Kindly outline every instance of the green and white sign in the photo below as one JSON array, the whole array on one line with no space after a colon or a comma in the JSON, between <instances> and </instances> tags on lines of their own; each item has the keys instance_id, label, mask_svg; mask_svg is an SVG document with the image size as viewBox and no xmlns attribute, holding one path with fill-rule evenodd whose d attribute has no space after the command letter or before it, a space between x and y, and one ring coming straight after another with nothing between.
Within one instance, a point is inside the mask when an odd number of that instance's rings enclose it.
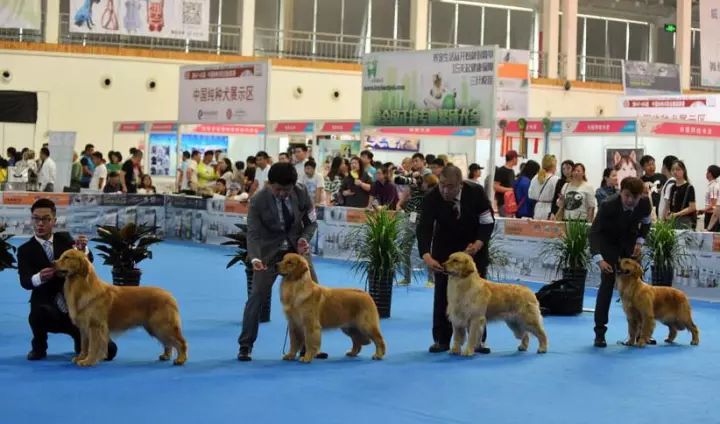
<instances>
[{"instance_id":1,"label":"green and white sign","mask_svg":"<svg viewBox=\"0 0 720 424\"><path fill-rule=\"evenodd\" d=\"M361 121L364 126L439 126L492 128L494 117L494 88L496 83L497 51L495 46L438 50L377 53L366 55L363 61L363 87Z\"/></svg>"}]
</instances>

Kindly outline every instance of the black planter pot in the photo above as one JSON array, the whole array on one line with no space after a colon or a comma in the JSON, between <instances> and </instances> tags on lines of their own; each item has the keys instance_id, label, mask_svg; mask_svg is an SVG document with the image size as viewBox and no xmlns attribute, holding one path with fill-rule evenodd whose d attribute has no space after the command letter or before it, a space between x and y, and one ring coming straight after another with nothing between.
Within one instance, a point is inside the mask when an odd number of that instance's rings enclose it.
<instances>
[{"instance_id":1,"label":"black planter pot","mask_svg":"<svg viewBox=\"0 0 720 424\"><path fill-rule=\"evenodd\" d=\"M388 318L391 316L391 307L394 273L392 270L391 272L379 273L372 272L368 274L368 291L371 297L374 301L378 310L381 319Z\"/></svg>"},{"instance_id":2,"label":"black planter pot","mask_svg":"<svg viewBox=\"0 0 720 424\"><path fill-rule=\"evenodd\" d=\"M112 272L113 284L117 286L139 286L142 272L138 269L117 269L113 268Z\"/></svg>"},{"instance_id":3,"label":"black planter pot","mask_svg":"<svg viewBox=\"0 0 720 424\"><path fill-rule=\"evenodd\" d=\"M269 292L266 300L262 303L260 311L260 322L262 323L269 322L270 320L271 304L272 292ZM252 290L253 278L254 272L253 274L252 265L248 263L245 264L245 269L247 284L247 294L249 299Z\"/></svg>"},{"instance_id":4,"label":"black planter pot","mask_svg":"<svg viewBox=\"0 0 720 424\"><path fill-rule=\"evenodd\" d=\"M651 266L651 278L653 286L664 286L671 287L673 282L674 276L674 270L672 266L666 267L661 267Z\"/></svg>"},{"instance_id":5,"label":"black planter pot","mask_svg":"<svg viewBox=\"0 0 720 424\"><path fill-rule=\"evenodd\" d=\"M567 307L576 314L582 313L583 307L584 293L587 274L587 269L576 269L566 268L562 270L562 279L566 281L566 283L572 286L579 295L567 300L573 303Z\"/></svg>"}]
</instances>

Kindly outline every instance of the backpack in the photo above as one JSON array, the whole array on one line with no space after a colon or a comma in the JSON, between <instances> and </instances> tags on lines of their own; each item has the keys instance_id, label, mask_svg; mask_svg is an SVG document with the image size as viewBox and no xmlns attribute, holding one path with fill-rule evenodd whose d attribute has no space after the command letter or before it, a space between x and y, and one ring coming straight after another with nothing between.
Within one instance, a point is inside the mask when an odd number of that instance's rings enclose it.
<instances>
[{"instance_id":1,"label":"backpack","mask_svg":"<svg viewBox=\"0 0 720 424\"><path fill-rule=\"evenodd\" d=\"M539 302L542 315L559 315L563 316L582 314L583 305L584 285L581 287L579 283L571 280L561 279L550 283L544 286L535 294Z\"/></svg>"},{"instance_id":2,"label":"backpack","mask_svg":"<svg viewBox=\"0 0 720 424\"><path fill-rule=\"evenodd\" d=\"M508 216L516 214L519 208L515 198L514 190L503 193L505 214Z\"/></svg>"}]
</instances>

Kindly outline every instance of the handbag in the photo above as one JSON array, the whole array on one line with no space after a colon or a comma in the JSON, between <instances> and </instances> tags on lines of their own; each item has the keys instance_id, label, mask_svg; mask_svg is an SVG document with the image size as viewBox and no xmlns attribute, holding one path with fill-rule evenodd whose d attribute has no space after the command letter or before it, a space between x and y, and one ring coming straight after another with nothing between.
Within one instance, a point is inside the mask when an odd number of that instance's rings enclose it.
<instances>
[{"instance_id":1,"label":"handbag","mask_svg":"<svg viewBox=\"0 0 720 424\"><path fill-rule=\"evenodd\" d=\"M557 212L555 215L555 220L558 221L564 221L564 206L565 204L564 197L566 193L566 188L568 187L568 183L564 183L562 190L561 188L561 192L563 195L563 201L559 207Z\"/></svg>"},{"instance_id":2,"label":"handbag","mask_svg":"<svg viewBox=\"0 0 720 424\"><path fill-rule=\"evenodd\" d=\"M686 229L695 230L697 223L697 217L696 213L692 213L694 214L680 216L675 218L675 229ZM684 196L683 201L680 206L681 210L685 208L688 197L689 189L693 186L688 183L688 187L686 188ZM675 188L677 191L677 184Z\"/></svg>"}]
</instances>

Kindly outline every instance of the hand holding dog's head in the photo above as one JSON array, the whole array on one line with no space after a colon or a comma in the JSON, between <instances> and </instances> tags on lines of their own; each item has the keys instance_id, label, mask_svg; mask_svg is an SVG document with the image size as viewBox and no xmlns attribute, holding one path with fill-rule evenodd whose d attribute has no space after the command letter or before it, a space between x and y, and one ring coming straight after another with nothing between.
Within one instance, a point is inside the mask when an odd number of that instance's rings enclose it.
<instances>
[{"instance_id":1,"label":"hand holding dog's head","mask_svg":"<svg viewBox=\"0 0 720 424\"><path fill-rule=\"evenodd\" d=\"M294 280L300 279L310 268L306 259L300 255L293 253L289 253L284 256L282 261L277 264L278 273L284 276Z\"/></svg>"},{"instance_id":2,"label":"hand holding dog's head","mask_svg":"<svg viewBox=\"0 0 720 424\"><path fill-rule=\"evenodd\" d=\"M89 272L89 263L85 255L85 253L78 250L71 249L64 252L58 260L53 263L57 271L62 275L68 276L79 275L87 275Z\"/></svg>"},{"instance_id":3,"label":"hand holding dog's head","mask_svg":"<svg viewBox=\"0 0 720 424\"><path fill-rule=\"evenodd\" d=\"M463 252L458 252L451 254L448 260L443 263L443 266L446 272L451 275L461 277L466 277L478 271L473 259L470 255Z\"/></svg>"}]
</instances>

